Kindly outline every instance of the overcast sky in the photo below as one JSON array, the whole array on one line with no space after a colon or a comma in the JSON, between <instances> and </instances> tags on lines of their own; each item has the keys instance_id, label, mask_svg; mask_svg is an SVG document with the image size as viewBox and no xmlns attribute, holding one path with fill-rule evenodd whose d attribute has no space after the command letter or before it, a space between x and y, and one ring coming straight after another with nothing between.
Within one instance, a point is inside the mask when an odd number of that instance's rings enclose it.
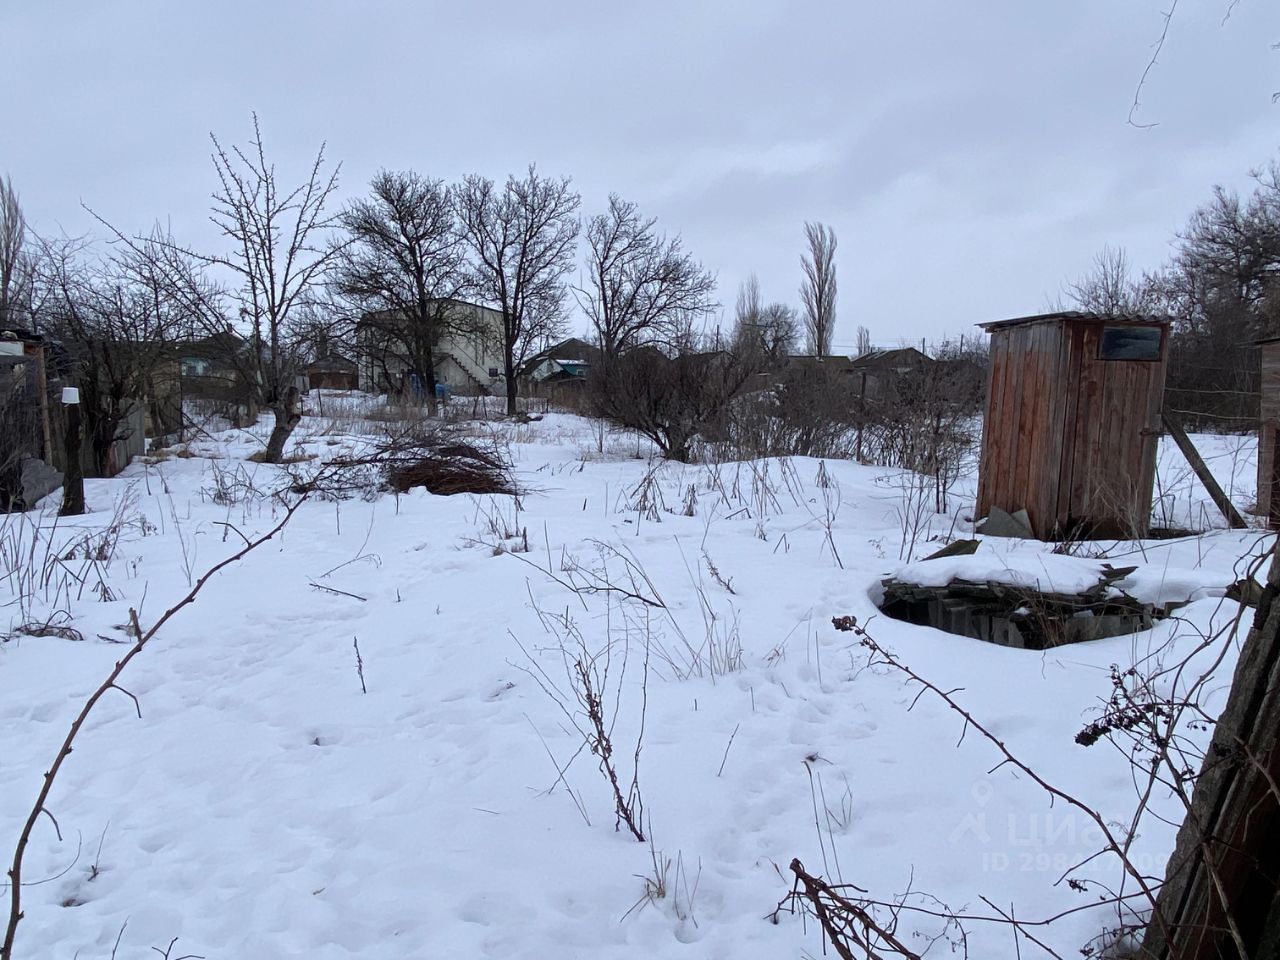
<instances>
[{"instance_id":1,"label":"overcast sky","mask_svg":"<svg viewBox=\"0 0 1280 960\"><path fill-rule=\"evenodd\" d=\"M635 201L717 273L728 314L739 282L754 270L766 297L798 305L803 221L824 220L839 235L837 351L849 352L860 324L880 343L970 331L976 322L1040 311L1104 244L1125 246L1138 268L1163 262L1173 234L1215 183L1246 189L1249 170L1280 155L1280 51L1280 3L1242 0L1223 24L1231 0L1181 0L1159 63L1148 77L1137 119L1158 126L1138 130L1125 121L1170 0L910 0L823 2L435 2L222 0L216 3L1 0L0 57L7 80L0 157L36 230L81 233L92 229L82 201L128 232L167 219L177 235L205 247L218 241L205 217L213 184L208 134L243 143L256 110L279 173L300 175L322 140L341 167L342 196L360 194L378 168L409 168L451 181L473 171L499 180L535 161L543 173L572 175L587 214L601 210L610 191Z\"/></svg>"}]
</instances>

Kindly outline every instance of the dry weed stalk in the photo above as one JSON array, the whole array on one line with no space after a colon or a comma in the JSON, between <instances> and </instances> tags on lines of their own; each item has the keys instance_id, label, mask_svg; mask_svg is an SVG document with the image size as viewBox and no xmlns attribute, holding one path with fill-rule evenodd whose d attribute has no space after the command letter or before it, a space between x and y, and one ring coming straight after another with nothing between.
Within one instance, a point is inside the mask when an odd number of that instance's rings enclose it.
<instances>
[{"instance_id":1,"label":"dry weed stalk","mask_svg":"<svg viewBox=\"0 0 1280 960\"><path fill-rule=\"evenodd\" d=\"M804 910L817 919L827 941L843 960L881 960L888 955L908 960L920 960L921 955L908 948L895 934L901 909L891 911L889 921L879 920L868 902L846 896L850 891L861 893L865 891L847 884L833 886L820 878L808 874L799 859L793 859L789 867L795 878L792 892L778 904L771 916L774 923L784 908Z\"/></svg>"},{"instance_id":2,"label":"dry weed stalk","mask_svg":"<svg viewBox=\"0 0 1280 960\"><path fill-rule=\"evenodd\" d=\"M597 759L598 767L610 788L615 812L615 830L624 826L638 842L645 842L644 811L639 772L647 710L651 648L646 631L638 690L639 696L629 778L619 770L614 741L631 651L633 624L622 606L623 626L616 637L612 623L606 622L606 638L600 649L592 650L575 620L568 613L554 614L543 610L529 595L544 630L555 638L565 680L556 681L533 655L517 640L528 665L519 665L556 705L577 733L582 744L574 756L584 748ZM560 783L572 759L562 767L556 763ZM616 605L610 601L609 612Z\"/></svg>"}]
</instances>

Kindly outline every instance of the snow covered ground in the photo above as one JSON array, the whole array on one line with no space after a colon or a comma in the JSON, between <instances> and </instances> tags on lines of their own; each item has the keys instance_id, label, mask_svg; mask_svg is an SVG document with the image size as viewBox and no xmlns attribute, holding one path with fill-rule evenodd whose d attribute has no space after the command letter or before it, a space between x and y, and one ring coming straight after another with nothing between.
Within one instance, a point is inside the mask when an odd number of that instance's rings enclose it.
<instances>
[{"instance_id":1,"label":"snow covered ground","mask_svg":"<svg viewBox=\"0 0 1280 960\"><path fill-rule=\"evenodd\" d=\"M1029 920L1083 905L1091 898L1054 881L1100 845L1095 827L1009 768L945 706L919 692L829 622L852 614L901 659L948 690L1042 775L1123 823L1137 802L1127 759L1105 744L1086 749L1073 740L1110 691L1109 670L1163 648L1171 657L1240 611L1221 595L1263 536L1219 529L1186 540L1110 545L1111 563L1138 564L1134 588L1193 602L1150 632L1041 652L1007 649L877 617L871 598L881 578L967 530L974 478L963 479L955 516L931 516L913 546L902 517L910 508L896 470L803 459L695 467L649 461L643 444L555 413L536 423L486 425L511 445L522 497L408 495L303 504L282 534L217 576L125 671L123 688L102 700L66 762L48 808L32 836L15 957L150 957L152 947L208 957L778 958L822 955L815 923L774 908L791 887L790 860L885 898L911 890L977 913L983 896ZM225 430L170 457L88 485L89 516L55 524L53 508L8 520L2 543L40 544L22 565L47 573L21 601L16 557L0 548L0 631L67 609L82 640L18 635L0 646L0 856L6 861L74 713L126 649L130 607L146 628L208 568L280 519L279 469L244 461L257 443L248 431ZM638 750L644 844L616 826L611 788L585 746L567 672L578 657L592 657L625 794ZM1159 518L1173 526L1223 526L1172 450L1162 450ZM1195 438L1239 504L1251 500L1253 453L1249 440ZM1046 544L986 540L977 556L1032 575L1057 561ZM1114 919L1104 910L1082 910L1037 935L1071 954ZM349 447L342 423L308 417L295 451L323 459ZM1158 876L1172 844L1173 828L1148 820L1134 844L1133 861ZM1014 956L1009 930L969 923L971 957ZM1081 874L1115 884L1116 862L1097 860ZM937 931L928 919L904 917L899 934Z\"/></svg>"}]
</instances>

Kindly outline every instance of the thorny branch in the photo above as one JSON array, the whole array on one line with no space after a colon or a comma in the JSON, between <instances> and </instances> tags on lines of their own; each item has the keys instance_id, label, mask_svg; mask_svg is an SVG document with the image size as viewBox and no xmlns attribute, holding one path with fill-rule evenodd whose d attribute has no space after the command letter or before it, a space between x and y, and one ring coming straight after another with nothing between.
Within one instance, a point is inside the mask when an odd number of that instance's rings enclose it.
<instances>
[{"instance_id":1,"label":"thorny branch","mask_svg":"<svg viewBox=\"0 0 1280 960\"><path fill-rule=\"evenodd\" d=\"M1096 810L1046 780L1032 768L1013 754L1004 743L955 700L953 691L944 690L919 674L883 647L851 615L833 618L833 626L839 631L854 632L860 643L882 662L900 672L922 688L913 703L928 692L941 700L965 721L960 740L972 727L1004 757L994 770L1007 764L1014 767L1030 779L1053 799L1062 801L1079 811L1095 825L1105 841L1105 849L1118 856L1125 874L1137 885L1142 898L1151 909L1158 924L1162 922L1157 909L1158 884L1155 888L1127 855L1128 844Z\"/></svg>"},{"instance_id":2,"label":"thorny branch","mask_svg":"<svg viewBox=\"0 0 1280 960\"><path fill-rule=\"evenodd\" d=\"M35 825L42 813L54 819L46 806L54 783L66 759L72 751L74 742L97 703L112 689L122 690L116 682L132 660L142 652L151 640L168 621L186 606L193 603L204 586L216 575L280 533L307 497L304 496L287 508L283 517L271 530L249 543L234 554L211 567L196 582L185 596L170 608L143 634L139 628L135 642L113 668L106 678L84 703L72 723L49 769L43 776L42 784L19 836L7 874L10 888L10 906L4 940L0 948L0 960L13 960L13 951L17 928L24 915L21 906L22 875L24 856ZM130 610L131 620L136 629L137 613Z\"/></svg>"}]
</instances>

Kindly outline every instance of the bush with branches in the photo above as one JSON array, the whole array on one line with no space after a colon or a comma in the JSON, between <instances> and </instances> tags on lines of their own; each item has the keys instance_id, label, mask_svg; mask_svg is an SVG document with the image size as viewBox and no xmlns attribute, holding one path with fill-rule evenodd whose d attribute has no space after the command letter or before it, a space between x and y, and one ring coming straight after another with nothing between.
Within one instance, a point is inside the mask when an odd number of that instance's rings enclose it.
<instances>
[{"instance_id":1,"label":"bush with branches","mask_svg":"<svg viewBox=\"0 0 1280 960\"><path fill-rule=\"evenodd\" d=\"M726 351L681 349L671 356L649 347L633 349L610 361L593 375L590 386L596 408L604 417L653 441L666 459L689 462L694 458L695 441L725 438L732 404L752 378L755 369L748 359Z\"/></svg>"}]
</instances>

